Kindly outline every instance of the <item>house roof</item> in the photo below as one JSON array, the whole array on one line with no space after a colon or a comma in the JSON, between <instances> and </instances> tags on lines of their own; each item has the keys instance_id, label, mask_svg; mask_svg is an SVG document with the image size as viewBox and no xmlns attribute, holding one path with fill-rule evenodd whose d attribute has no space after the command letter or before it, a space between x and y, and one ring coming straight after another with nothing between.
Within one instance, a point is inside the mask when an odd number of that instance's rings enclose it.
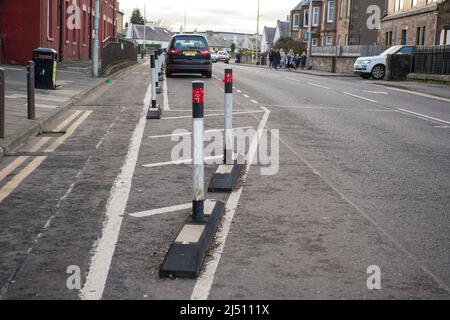
<instances>
[{"instance_id":1,"label":"house roof","mask_svg":"<svg viewBox=\"0 0 450 320\"><path fill-rule=\"evenodd\" d=\"M283 37L289 37L290 27L290 22L288 21L282 21L278 20L277 25L277 27L280 31L280 36Z\"/></svg>"},{"instance_id":2,"label":"house roof","mask_svg":"<svg viewBox=\"0 0 450 320\"><path fill-rule=\"evenodd\" d=\"M131 39L144 39L145 34L145 40L156 41L161 41L166 42L170 40L173 34L165 28L158 27L150 25L145 25L145 33L144 30L144 25L139 25L129 24L129 29L131 26L132 30ZM125 32L125 34L129 35L128 28Z\"/></svg>"},{"instance_id":3,"label":"house roof","mask_svg":"<svg viewBox=\"0 0 450 320\"><path fill-rule=\"evenodd\" d=\"M221 32L208 31L204 32L197 32L197 34L201 34L207 37L210 47L230 48L232 43L235 43L236 48L241 49L248 49L252 47L256 42L256 35L239 33L227 32Z\"/></svg>"},{"instance_id":4,"label":"house roof","mask_svg":"<svg viewBox=\"0 0 450 320\"><path fill-rule=\"evenodd\" d=\"M265 26L264 28L264 32L266 35L266 37L267 41L272 42L273 42L275 36L276 30L277 29L273 27L269 27Z\"/></svg>"},{"instance_id":5,"label":"house roof","mask_svg":"<svg viewBox=\"0 0 450 320\"><path fill-rule=\"evenodd\" d=\"M301 10L304 5L308 3L306 2L309 0L303 0L299 2L291 11L297 11Z\"/></svg>"}]
</instances>

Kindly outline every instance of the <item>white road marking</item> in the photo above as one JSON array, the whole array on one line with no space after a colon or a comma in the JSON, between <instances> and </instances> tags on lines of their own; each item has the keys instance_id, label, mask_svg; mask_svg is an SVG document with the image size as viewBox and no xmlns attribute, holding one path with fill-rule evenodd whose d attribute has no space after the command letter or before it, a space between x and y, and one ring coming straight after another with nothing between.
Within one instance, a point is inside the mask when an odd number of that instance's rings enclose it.
<instances>
[{"instance_id":1,"label":"white road marking","mask_svg":"<svg viewBox=\"0 0 450 320\"><path fill-rule=\"evenodd\" d=\"M167 120L186 119L192 119L192 115L188 116L170 117L162 118L162 120ZM250 114L258 113L262 113L264 111L250 111L252 112L247 111L243 112L233 112L233 115ZM224 116L224 113L216 114L204 115L205 119L207 117L213 117Z\"/></svg>"},{"instance_id":2,"label":"white road marking","mask_svg":"<svg viewBox=\"0 0 450 320\"><path fill-rule=\"evenodd\" d=\"M450 121L448 121L433 117L418 113L408 110L400 108L398 110L409 115L411 115L424 120L435 122L439 122L445 124L450 125Z\"/></svg>"},{"instance_id":3,"label":"white road marking","mask_svg":"<svg viewBox=\"0 0 450 320\"><path fill-rule=\"evenodd\" d=\"M163 138L170 137L176 137L192 135L192 132L188 132L184 133L176 134L158 135L152 136L148 136L148 138L153 139ZM213 130L206 130L205 133L213 133L222 132L225 130L223 129L215 129ZM244 129L250 129L254 127L238 127L233 129L233 130Z\"/></svg>"},{"instance_id":4,"label":"white road marking","mask_svg":"<svg viewBox=\"0 0 450 320\"><path fill-rule=\"evenodd\" d=\"M173 165L192 164L192 159L181 159L183 160L179 160L173 161L163 162L151 164L146 164L142 167L151 168L166 166ZM206 161L219 159L223 159L223 155L218 155L216 156L205 157L204 159Z\"/></svg>"},{"instance_id":5,"label":"white road marking","mask_svg":"<svg viewBox=\"0 0 450 320\"><path fill-rule=\"evenodd\" d=\"M239 93L242 93L242 91L240 90L235 90Z\"/></svg>"},{"instance_id":6,"label":"white road marking","mask_svg":"<svg viewBox=\"0 0 450 320\"><path fill-rule=\"evenodd\" d=\"M23 69L11 67L2 67L6 70L17 71L26 71L26 69Z\"/></svg>"},{"instance_id":7,"label":"white road marking","mask_svg":"<svg viewBox=\"0 0 450 320\"><path fill-rule=\"evenodd\" d=\"M167 213L175 212L185 210L192 208L192 203L188 203L180 205L179 205L151 210L140 212L130 214L128 215L137 218L143 218L162 214Z\"/></svg>"},{"instance_id":8,"label":"white road marking","mask_svg":"<svg viewBox=\"0 0 450 320\"><path fill-rule=\"evenodd\" d=\"M377 103L377 101L363 97L357 95L342 91L343 94L354 97L360 99L374 103Z\"/></svg>"},{"instance_id":9,"label":"white road marking","mask_svg":"<svg viewBox=\"0 0 450 320\"><path fill-rule=\"evenodd\" d=\"M226 207L227 212L224 217L222 228L217 232L216 237L217 241L219 244L213 251L211 260L206 264L205 269L198 279L191 295L191 300L207 300L209 296L210 292L219 263L225 247L225 245L236 210L240 198L244 187L242 186L231 194L227 202ZM248 155L249 159L247 163L245 172L242 178L244 186L246 181L254 158L256 154L263 130L265 127L271 111L263 107L262 108L265 112L257 130L258 134L254 137L250 146Z\"/></svg>"},{"instance_id":10,"label":"white road marking","mask_svg":"<svg viewBox=\"0 0 450 320\"><path fill-rule=\"evenodd\" d=\"M77 117L83 112L78 110L73 113L56 127L54 130L55 131L60 131L62 130Z\"/></svg>"},{"instance_id":11,"label":"white road marking","mask_svg":"<svg viewBox=\"0 0 450 320\"><path fill-rule=\"evenodd\" d=\"M143 104L143 108L141 112L140 119L133 133L126 158L121 170L112 187L106 210L103 228L101 237L94 247L94 254L91 260L88 274L84 285L80 292L79 297L83 300L99 300L102 298L112 259L118 239L131 187L132 180L134 173L142 140L143 139L145 126L147 122L147 113L151 95L151 85L149 85Z\"/></svg>"},{"instance_id":12,"label":"white road marking","mask_svg":"<svg viewBox=\"0 0 450 320\"><path fill-rule=\"evenodd\" d=\"M244 94L242 95L246 98L250 98L247 94Z\"/></svg>"},{"instance_id":13,"label":"white road marking","mask_svg":"<svg viewBox=\"0 0 450 320\"><path fill-rule=\"evenodd\" d=\"M330 90L330 88L325 86L309 82L308 83L309 85L325 89Z\"/></svg>"},{"instance_id":14,"label":"white road marking","mask_svg":"<svg viewBox=\"0 0 450 320\"><path fill-rule=\"evenodd\" d=\"M43 100L57 102L64 102L68 100L70 100L66 97L49 96L36 94L36 100ZM27 95L21 94L14 94L6 96L6 98L11 99L26 99L27 97Z\"/></svg>"},{"instance_id":15,"label":"white road marking","mask_svg":"<svg viewBox=\"0 0 450 320\"><path fill-rule=\"evenodd\" d=\"M438 100L450 103L450 99L429 94L427 94L419 92L403 89L399 88L389 87L387 89L389 90L401 92L415 95L427 98Z\"/></svg>"},{"instance_id":16,"label":"white road marking","mask_svg":"<svg viewBox=\"0 0 450 320\"><path fill-rule=\"evenodd\" d=\"M168 90L167 77L165 81L163 81L163 104L164 102L163 106L163 110L167 111L170 110L168 99Z\"/></svg>"},{"instance_id":17,"label":"white road marking","mask_svg":"<svg viewBox=\"0 0 450 320\"><path fill-rule=\"evenodd\" d=\"M388 95L388 92L380 91L376 91L364 90L364 92L376 94L379 94Z\"/></svg>"},{"instance_id":18,"label":"white road marking","mask_svg":"<svg viewBox=\"0 0 450 320\"><path fill-rule=\"evenodd\" d=\"M251 100L252 103L257 104L258 104L258 101L254 100Z\"/></svg>"}]
</instances>

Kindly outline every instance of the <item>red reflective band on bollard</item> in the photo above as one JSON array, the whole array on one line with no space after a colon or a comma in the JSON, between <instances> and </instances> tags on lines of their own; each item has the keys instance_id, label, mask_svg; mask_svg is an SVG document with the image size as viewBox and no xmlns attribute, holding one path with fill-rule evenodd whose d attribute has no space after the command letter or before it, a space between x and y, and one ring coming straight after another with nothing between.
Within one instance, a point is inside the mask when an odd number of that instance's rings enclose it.
<instances>
[{"instance_id":1,"label":"red reflective band on bollard","mask_svg":"<svg viewBox=\"0 0 450 320\"><path fill-rule=\"evenodd\" d=\"M230 71L230 73L225 73L225 79L222 81L225 83L233 83L233 75Z\"/></svg>"},{"instance_id":2,"label":"red reflective band on bollard","mask_svg":"<svg viewBox=\"0 0 450 320\"><path fill-rule=\"evenodd\" d=\"M196 104L203 104L204 102L204 89L202 88L193 88L192 102Z\"/></svg>"}]
</instances>

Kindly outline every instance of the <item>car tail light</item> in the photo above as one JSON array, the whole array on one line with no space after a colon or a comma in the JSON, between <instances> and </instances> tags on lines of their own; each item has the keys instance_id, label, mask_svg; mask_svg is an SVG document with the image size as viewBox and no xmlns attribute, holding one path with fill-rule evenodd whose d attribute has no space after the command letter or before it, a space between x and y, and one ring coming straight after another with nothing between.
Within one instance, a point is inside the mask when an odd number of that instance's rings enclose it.
<instances>
[{"instance_id":1,"label":"car tail light","mask_svg":"<svg viewBox=\"0 0 450 320\"><path fill-rule=\"evenodd\" d=\"M181 50L179 49L170 49L169 54L181 54Z\"/></svg>"},{"instance_id":2,"label":"car tail light","mask_svg":"<svg viewBox=\"0 0 450 320\"><path fill-rule=\"evenodd\" d=\"M210 55L210 51L206 50L200 50L200 55Z\"/></svg>"}]
</instances>

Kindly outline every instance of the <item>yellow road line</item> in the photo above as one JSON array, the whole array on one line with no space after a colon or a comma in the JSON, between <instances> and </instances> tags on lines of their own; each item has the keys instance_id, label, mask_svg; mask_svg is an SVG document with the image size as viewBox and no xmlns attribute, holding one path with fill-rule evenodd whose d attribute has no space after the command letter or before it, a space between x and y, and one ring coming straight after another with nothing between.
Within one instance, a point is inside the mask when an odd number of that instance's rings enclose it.
<instances>
[{"instance_id":1,"label":"yellow road line","mask_svg":"<svg viewBox=\"0 0 450 320\"><path fill-rule=\"evenodd\" d=\"M12 191L27 177L48 157L37 157L18 174L1 189L0 190L0 203L11 194Z\"/></svg>"},{"instance_id":2,"label":"yellow road line","mask_svg":"<svg viewBox=\"0 0 450 320\"><path fill-rule=\"evenodd\" d=\"M64 121L57 126L54 130L55 131L61 131L63 129L71 122L77 117L81 114L82 111L76 111Z\"/></svg>"},{"instance_id":3,"label":"yellow road line","mask_svg":"<svg viewBox=\"0 0 450 320\"><path fill-rule=\"evenodd\" d=\"M82 116L68 129L67 130L65 135L59 138L43 152L53 152L68 139L83 122L89 117L92 112L93 111L85 111Z\"/></svg>"},{"instance_id":4,"label":"yellow road line","mask_svg":"<svg viewBox=\"0 0 450 320\"><path fill-rule=\"evenodd\" d=\"M1 181L10 174L18 167L26 161L29 157L27 156L23 156L19 157L11 163L4 169L0 172L0 181ZM35 152L37 151L51 139L47 137L45 138L41 138L30 150L30 152Z\"/></svg>"}]
</instances>

